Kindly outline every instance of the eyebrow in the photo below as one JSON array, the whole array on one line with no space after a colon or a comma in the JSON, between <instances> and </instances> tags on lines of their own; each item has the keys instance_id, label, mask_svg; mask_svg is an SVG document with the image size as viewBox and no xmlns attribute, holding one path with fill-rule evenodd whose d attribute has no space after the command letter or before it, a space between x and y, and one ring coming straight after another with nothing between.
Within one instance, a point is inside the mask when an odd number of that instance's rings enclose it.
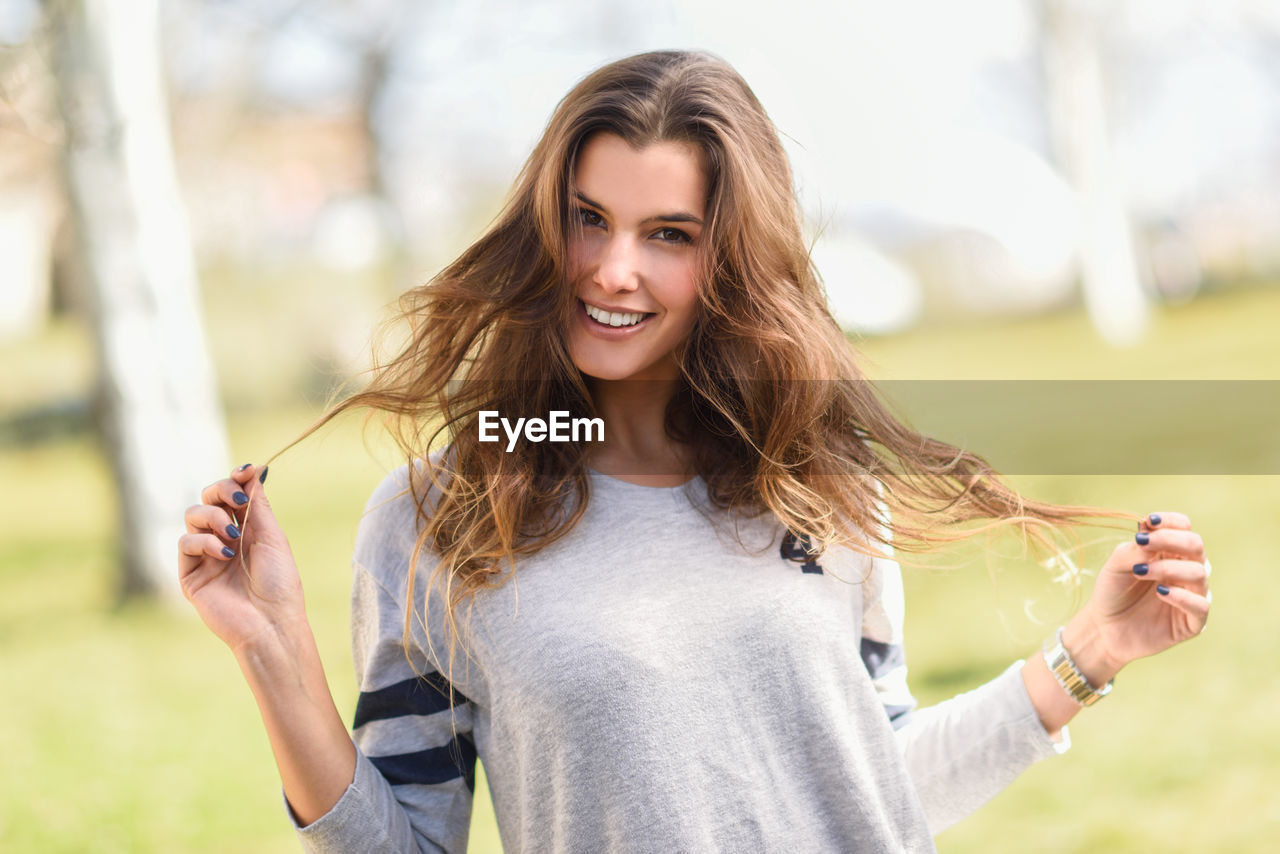
<instances>
[{"instance_id":1,"label":"eyebrow","mask_svg":"<svg viewBox=\"0 0 1280 854\"><path fill-rule=\"evenodd\" d=\"M667 222L694 223L700 225L704 224L701 219L687 212L673 212L649 217L642 221L640 225L656 222ZM579 191L575 191L574 195L579 201L596 208L608 214L608 209L599 203L589 198Z\"/></svg>"}]
</instances>

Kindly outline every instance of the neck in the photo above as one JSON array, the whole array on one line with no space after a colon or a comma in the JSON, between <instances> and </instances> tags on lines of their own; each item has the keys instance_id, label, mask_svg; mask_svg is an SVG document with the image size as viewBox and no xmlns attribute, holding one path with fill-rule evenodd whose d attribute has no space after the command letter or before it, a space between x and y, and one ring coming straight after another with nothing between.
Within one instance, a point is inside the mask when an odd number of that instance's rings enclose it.
<instances>
[{"instance_id":1,"label":"neck","mask_svg":"<svg viewBox=\"0 0 1280 854\"><path fill-rule=\"evenodd\" d=\"M587 458L592 467L608 475L646 475L686 479L690 473L688 469L687 447L670 439L665 433L665 414L667 405L679 386L679 380L632 380L608 381L587 377L587 383L597 410L606 425L604 441L595 445Z\"/></svg>"}]
</instances>

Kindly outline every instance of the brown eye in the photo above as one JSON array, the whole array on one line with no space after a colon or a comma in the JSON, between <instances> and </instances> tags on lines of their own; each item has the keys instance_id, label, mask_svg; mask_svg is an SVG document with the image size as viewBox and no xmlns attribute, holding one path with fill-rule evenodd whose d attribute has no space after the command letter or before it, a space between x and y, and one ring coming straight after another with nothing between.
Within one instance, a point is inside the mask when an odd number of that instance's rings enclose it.
<instances>
[{"instance_id":1,"label":"brown eye","mask_svg":"<svg viewBox=\"0 0 1280 854\"><path fill-rule=\"evenodd\" d=\"M680 243L687 243L692 242L690 237L684 232L677 229L668 227L659 230L657 234L663 242Z\"/></svg>"},{"instance_id":2,"label":"brown eye","mask_svg":"<svg viewBox=\"0 0 1280 854\"><path fill-rule=\"evenodd\" d=\"M602 218L595 212L585 208L579 208L578 211L580 220L584 225L593 226L601 225L603 222Z\"/></svg>"}]
</instances>

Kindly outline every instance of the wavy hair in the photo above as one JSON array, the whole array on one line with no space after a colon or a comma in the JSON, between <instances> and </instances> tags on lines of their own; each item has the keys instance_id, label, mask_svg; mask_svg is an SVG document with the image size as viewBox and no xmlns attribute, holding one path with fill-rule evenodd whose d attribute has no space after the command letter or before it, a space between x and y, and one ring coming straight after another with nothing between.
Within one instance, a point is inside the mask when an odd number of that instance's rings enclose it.
<instances>
[{"instance_id":1,"label":"wavy hair","mask_svg":"<svg viewBox=\"0 0 1280 854\"><path fill-rule=\"evenodd\" d=\"M572 217L575 162L592 134L615 133L637 150L657 142L691 143L702 153L706 171L708 219L698 246L698 313L690 336L675 352L681 379L664 415L667 434L684 445L716 508L754 515L770 512L816 554L837 543L867 549L921 550L999 526L1011 526L1052 549L1049 534L1101 517L1137 519L1131 514L1091 507L1054 505L1027 500L1006 484L982 457L916 432L895 416L860 370L852 348L830 313L824 289L805 242L790 166L773 123L743 78L727 62L704 52L652 51L613 62L584 77L560 102L497 217L478 240L426 284L404 293L396 323L407 322L408 336L395 356L374 365L366 387L333 406L298 441L340 413L364 406L381 415L410 461L439 460L408 468L420 524L407 582L405 646L415 612L414 571L427 545L440 557L428 586L441 583L452 647L458 637L455 613L481 590L509 582L520 560L565 535L580 518L591 493L584 448L574 443L522 443L513 450L477 440L481 410L526 417L558 410L597 415L584 378L569 356L565 336L575 304L567 245L579 223Z\"/></svg>"}]
</instances>

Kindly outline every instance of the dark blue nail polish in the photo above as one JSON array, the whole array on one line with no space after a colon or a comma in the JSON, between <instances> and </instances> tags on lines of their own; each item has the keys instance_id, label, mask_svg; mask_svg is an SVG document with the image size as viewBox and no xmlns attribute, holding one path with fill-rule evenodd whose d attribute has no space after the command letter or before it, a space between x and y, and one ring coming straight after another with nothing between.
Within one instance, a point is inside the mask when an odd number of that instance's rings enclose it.
<instances>
[{"instance_id":1,"label":"dark blue nail polish","mask_svg":"<svg viewBox=\"0 0 1280 854\"><path fill-rule=\"evenodd\" d=\"M232 497L234 502L238 505L242 505L248 502L248 497L243 491L236 491Z\"/></svg>"},{"instance_id":2,"label":"dark blue nail polish","mask_svg":"<svg viewBox=\"0 0 1280 854\"><path fill-rule=\"evenodd\" d=\"M249 463L244 464L238 468L238 471L243 471L250 467L253 464Z\"/></svg>"},{"instance_id":3,"label":"dark blue nail polish","mask_svg":"<svg viewBox=\"0 0 1280 854\"><path fill-rule=\"evenodd\" d=\"M269 466L265 466L263 469L258 479L259 479L260 484L264 484L268 474Z\"/></svg>"},{"instance_id":4,"label":"dark blue nail polish","mask_svg":"<svg viewBox=\"0 0 1280 854\"><path fill-rule=\"evenodd\" d=\"M238 528L233 524L226 526L226 531L228 536L233 539L238 539L240 536L240 532Z\"/></svg>"},{"instance_id":5,"label":"dark blue nail polish","mask_svg":"<svg viewBox=\"0 0 1280 854\"><path fill-rule=\"evenodd\" d=\"M1157 526L1161 523L1161 519L1160 515L1153 513L1148 516L1149 523L1153 526Z\"/></svg>"},{"instance_id":6,"label":"dark blue nail polish","mask_svg":"<svg viewBox=\"0 0 1280 854\"><path fill-rule=\"evenodd\" d=\"M1134 564L1132 568L1133 574L1140 576L1145 576L1149 570L1149 565L1145 563Z\"/></svg>"},{"instance_id":7,"label":"dark blue nail polish","mask_svg":"<svg viewBox=\"0 0 1280 854\"><path fill-rule=\"evenodd\" d=\"M1164 585L1157 585L1156 591L1161 595L1166 595L1171 591L1168 587Z\"/></svg>"},{"instance_id":8,"label":"dark blue nail polish","mask_svg":"<svg viewBox=\"0 0 1280 854\"><path fill-rule=\"evenodd\" d=\"M229 558L234 557L235 553L233 550L227 547L222 547L222 553L225 557Z\"/></svg>"},{"instance_id":9,"label":"dark blue nail polish","mask_svg":"<svg viewBox=\"0 0 1280 854\"><path fill-rule=\"evenodd\" d=\"M1135 535L1135 539L1138 544L1143 546L1148 545L1149 541L1149 534L1146 532L1140 532Z\"/></svg>"}]
</instances>

